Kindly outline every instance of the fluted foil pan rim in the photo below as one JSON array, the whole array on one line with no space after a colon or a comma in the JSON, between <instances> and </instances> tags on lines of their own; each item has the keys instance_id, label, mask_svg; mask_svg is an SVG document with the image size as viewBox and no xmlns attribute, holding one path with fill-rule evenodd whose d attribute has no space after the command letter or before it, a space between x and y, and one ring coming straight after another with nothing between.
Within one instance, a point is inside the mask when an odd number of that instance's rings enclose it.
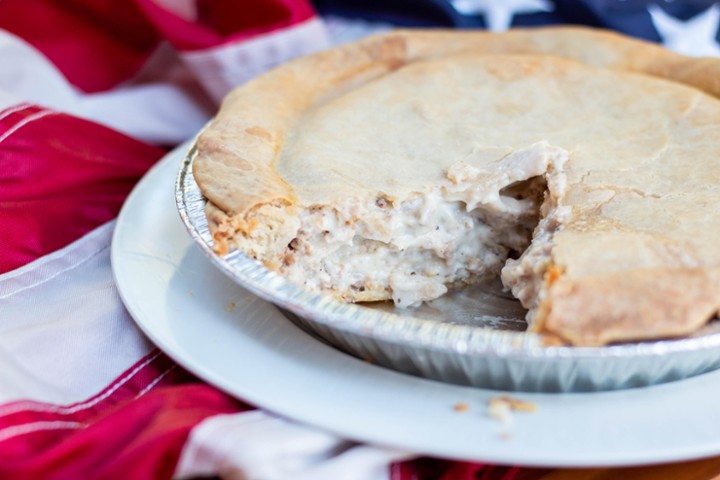
<instances>
[{"instance_id":1,"label":"fluted foil pan rim","mask_svg":"<svg viewBox=\"0 0 720 480\"><path fill-rule=\"evenodd\" d=\"M395 358L385 362L386 367L408 370L396 353L385 356L388 345L404 349L407 357L413 356L415 350L459 357L465 362L477 359L479 369L495 368L494 362L507 362L502 368L512 368L513 361L527 367L529 361L535 361L539 377L560 377L568 372L549 373L546 367L553 368L566 363L573 372L585 364L605 360L614 361L623 379L640 359L677 357L679 364L674 366L672 373L664 376L655 372L633 372L633 381L608 382L607 377L593 386L592 372L581 372L586 380L581 391L627 388L672 380L698 374L720 367L720 332L713 329L686 338L628 343L598 347L581 347L544 344L542 337L534 333L483 329L476 326L430 322L424 319L371 309L360 305L344 303L326 295L307 291L283 278L257 261L236 250L224 256L217 255L212 249L212 240L205 215L205 200L192 175L192 163L197 151L193 143L182 163L176 177L175 197L179 215L191 237L212 264L245 289L291 313L288 318L332 343L360 357L382 356ZM458 381L452 373L458 367L448 366L446 360L442 360L446 365L434 365L431 372L412 372L441 380L484 387L510 389L529 389L513 384L512 380L488 380L481 371L478 379L468 378ZM553 378L551 391L573 391L577 389L571 384L563 385L563 378ZM540 380L537 386L528 390L545 391Z\"/></svg>"}]
</instances>

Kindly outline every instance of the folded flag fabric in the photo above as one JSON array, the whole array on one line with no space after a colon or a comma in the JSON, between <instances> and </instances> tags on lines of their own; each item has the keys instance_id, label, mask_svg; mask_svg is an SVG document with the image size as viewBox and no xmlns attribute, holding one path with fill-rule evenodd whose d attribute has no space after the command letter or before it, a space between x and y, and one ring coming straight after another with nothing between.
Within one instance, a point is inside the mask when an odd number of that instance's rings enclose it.
<instances>
[{"instance_id":1,"label":"folded flag fabric","mask_svg":"<svg viewBox=\"0 0 720 480\"><path fill-rule=\"evenodd\" d=\"M109 251L114 221L125 198L143 174L172 148L193 135L212 115L224 95L233 87L289 59L394 26L436 26L498 30L520 25L576 23L607 27L655 41L687 54L720 55L718 40L720 5L711 1L665 2L586 0L400 0L370 1L344 0L110 0L3 0L0 5L0 176L0 478L194 478L200 476L276 479L405 479L538 478L544 471L426 458L419 452L405 452L356 443L270 414L223 393L182 369L147 340L125 310L113 281Z\"/></svg>"}]
</instances>

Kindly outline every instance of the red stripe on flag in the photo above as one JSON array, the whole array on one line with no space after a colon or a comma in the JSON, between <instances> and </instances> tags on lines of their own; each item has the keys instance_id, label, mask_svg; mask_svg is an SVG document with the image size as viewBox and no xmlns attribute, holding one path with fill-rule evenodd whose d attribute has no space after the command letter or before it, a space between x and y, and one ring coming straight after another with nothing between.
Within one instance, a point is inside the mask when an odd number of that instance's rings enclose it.
<instances>
[{"instance_id":1,"label":"red stripe on flag","mask_svg":"<svg viewBox=\"0 0 720 480\"><path fill-rule=\"evenodd\" d=\"M167 10L152 0L134 0L161 33L163 37L180 50L186 51L210 48L227 42L244 40L260 34L284 28L312 18L316 13L310 3L304 0L268 0L261 2L254 0L197 0L198 14L198 22L191 22Z\"/></svg>"},{"instance_id":2,"label":"red stripe on flag","mask_svg":"<svg viewBox=\"0 0 720 480\"><path fill-rule=\"evenodd\" d=\"M162 40L167 40L180 50L195 50L213 47L227 42L238 41L308 20L316 14L309 1L303 0L197 0L198 22L188 21L151 0L1 0L0 5L0 27L22 38L41 52L61 71L68 81L83 91L89 93L110 90L122 82L132 79Z\"/></svg>"},{"instance_id":3,"label":"red stripe on flag","mask_svg":"<svg viewBox=\"0 0 720 480\"><path fill-rule=\"evenodd\" d=\"M1 0L0 5L0 27L22 38L44 54L52 63L56 65L70 82L85 92L94 92L107 90L132 77L138 70L157 45L160 39L151 23L145 18L133 1L121 0Z\"/></svg>"},{"instance_id":4,"label":"red stripe on flag","mask_svg":"<svg viewBox=\"0 0 720 480\"><path fill-rule=\"evenodd\" d=\"M153 163L164 155L164 150L143 143L95 123L32 105L10 108L0 113L0 274L9 271L63 247L116 216L127 195L137 181Z\"/></svg>"},{"instance_id":5,"label":"red stripe on flag","mask_svg":"<svg viewBox=\"0 0 720 480\"><path fill-rule=\"evenodd\" d=\"M94 415L88 418L85 410L54 419L46 419L43 412L24 411L25 421L0 429L0 478L36 478L51 479L82 478L86 479L139 478L171 478L183 447L192 428L209 416L236 412L249 408L217 390L196 380L178 367L170 367L173 371L156 383L132 382L121 395L112 395L94 406ZM167 371L154 368L157 379Z\"/></svg>"},{"instance_id":6,"label":"red stripe on flag","mask_svg":"<svg viewBox=\"0 0 720 480\"><path fill-rule=\"evenodd\" d=\"M523 468L516 466L505 466L481 463L447 460L428 457L421 458L392 464L390 470L390 480L538 480L549 474L552 470L539 468Z\"/></svg>"}]
</instances>

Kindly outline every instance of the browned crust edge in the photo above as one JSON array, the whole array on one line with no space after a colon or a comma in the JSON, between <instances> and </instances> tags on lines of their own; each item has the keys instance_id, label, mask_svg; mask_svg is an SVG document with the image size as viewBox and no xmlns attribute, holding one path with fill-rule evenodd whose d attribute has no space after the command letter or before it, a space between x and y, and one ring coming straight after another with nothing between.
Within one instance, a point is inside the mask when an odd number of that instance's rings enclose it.
<instances>
[{"instance_id":1,"label":"browned crust edge","mask_svg":"<svg viewBox=\"0 0 720 480\"><path fill-rule=\"evenodd\" d=\"M711 270L682 268L641 270L574 279L563 276L549 284L546 298L540 306L533 329L539 333L559 337L572 345L599 346L617 342L683 337L696 331L720 311L720 269Z\"/></svg>"}]
</instances>

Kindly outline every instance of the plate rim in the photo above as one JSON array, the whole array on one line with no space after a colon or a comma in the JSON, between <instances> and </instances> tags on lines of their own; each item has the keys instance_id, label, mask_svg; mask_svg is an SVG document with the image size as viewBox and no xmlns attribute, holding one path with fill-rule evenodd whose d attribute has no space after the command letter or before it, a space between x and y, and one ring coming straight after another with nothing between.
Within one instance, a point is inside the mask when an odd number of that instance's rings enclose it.
<instances>
[{"instance_id":1,"label":"plate rim","mask_svg":"<svg viewBox=\"0 0 720 480\"><path fill-rule=\"evenodd\" d=\"M271 404L270 409L282 415L286 415L276 399L271 403L255 395L242 395L240 391L248 392L248 387L238 388L227 376L209 369L180 348L175 347L157 329L157 324L135 308L132 289L124 276L123 255L121 244L127 220L137 211L133 211L135 201L148 190L159 187L152 183L168 173L169 169L180 159L181 149L176 149L155 166L139 183L128 198L118 218L111 247L112 266L119 294L140 329L169 356L193 373L235 396L251 401L261 408L265 408L263 404ZM422 453L440 455L449 458L531 466L576 467L601 466L624 466L689 460L706 457L720 453L720 438L714 437L712 444L689 445L684 448L657 448L641 455L626 451L615 452L612 458L597 456L593 457L567 459L530 457L523 460L522 455L518 456L517 446L507 442L506 455L454 455L439 448ZM720 393L719 372L713 372L684 381L633 390L630 395L646 398L651 402L659 402L658 391L671 392L682 392L682 388L695 389L697 394L708 394L708 386ZM371 376L390 375L403 379L421 390L429 388L458 393L469 392L479 395L497 395L497 391L443 384L435 381L413 377L395 372L388 372L381 368L351 359ZM521 394L540 399L540 404L571 403L588 399L597 408L597 400L618 406L615 400L629 397L627 391L578 394ZM296 415L289 415L299 420L358 440L390 445L378 438L349 431L347 426L329 425ZM305 335L308 342L323 345L286 321L299 335ZM348 357L343 353L334 351L335 358ZM169 261L160 252L157 262ZM188 237L190 251L194 248ZM703 412L687 412L696 415ZM717 409L708 409L709 414ZM403 448L401 444L393 446Z\"/></svg>"}]
</instances>

